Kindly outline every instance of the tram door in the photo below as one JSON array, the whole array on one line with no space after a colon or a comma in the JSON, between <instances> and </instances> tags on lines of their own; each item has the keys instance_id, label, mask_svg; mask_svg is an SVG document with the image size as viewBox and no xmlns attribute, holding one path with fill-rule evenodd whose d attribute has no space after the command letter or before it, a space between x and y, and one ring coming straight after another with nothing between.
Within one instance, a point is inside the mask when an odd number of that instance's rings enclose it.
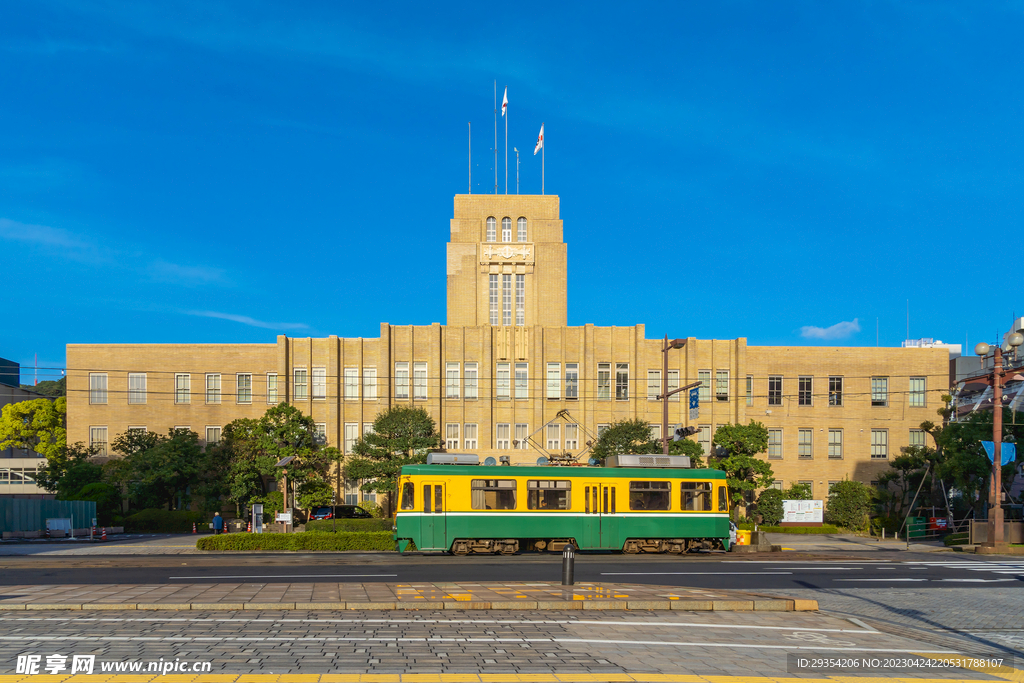
<instances>
[{"instance_id":1,"label":"tram door","mask_svg":"<svg viewBox=\"0 0 1024 683\"><path fill-rule=\"evenodd\" d=\"M601 482L584 482L584 509L582 538L578 539L584 548L613 548L618 547L618 520L615 516L615 487L609 483Z\"/></svg>"},{"instance_id":2,"label":"tram door","mask_svg":"<svg viewBox=\"0 0 1024 683\"><path fill-rule=\"evenodd\" d=\"M420 539L424 546L419 550L447 550L449 545L446 532L445 495L445 486L443 482L423 482L421 486L421 494Z\"/></svg>"}]
</instances>

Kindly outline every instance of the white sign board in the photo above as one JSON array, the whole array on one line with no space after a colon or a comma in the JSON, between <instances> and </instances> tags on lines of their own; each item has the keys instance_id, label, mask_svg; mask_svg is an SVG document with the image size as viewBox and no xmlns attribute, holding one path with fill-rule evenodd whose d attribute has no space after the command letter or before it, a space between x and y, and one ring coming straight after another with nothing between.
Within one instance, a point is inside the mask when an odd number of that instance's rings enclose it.
<instances>
[{"instance_id":1,"label":"white sign board","mask_svg":"<svg viewBox=\"0 0 1024 683\"><path fill-rule=\"evenodd\" d=\"M783 500L783 507L784 514L782 522L789 522L814 523L823 523L823 501L819 500Z\"/></svg>"},{"instance_id":2,"label":"white sign board","mask_svg":"<svg viewBox=\"0 0 1024 683\"><path fill-rule=\"evenodd\" d=\"M292 524L292 515L290 512L286 513L280 512L276 514L276 522L282 522L288 524Z\"/></svg>"}]
</instances>

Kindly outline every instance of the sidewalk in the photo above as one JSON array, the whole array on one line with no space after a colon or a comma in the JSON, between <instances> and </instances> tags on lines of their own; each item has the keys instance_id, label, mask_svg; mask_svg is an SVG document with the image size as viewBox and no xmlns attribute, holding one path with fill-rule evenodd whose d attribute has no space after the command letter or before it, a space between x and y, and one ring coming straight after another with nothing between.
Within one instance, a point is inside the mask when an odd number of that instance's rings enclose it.
<instances>
[{"instance_id":1,"label":"sidewalk","mask_svg":"<svg viewBox=\"0 0 1024 683\"><path fill-rule=\"evenodd\" d=\"M728 611L814 611L819 608L815 599L796 599L735 590L698 589L611 583L579 583L572 587L553 583L496 582L424 583L325 583L114 584L41 586L27 585L4 587L0 593L0 611L29 610L327 610L354 609L389 610L474 610L491 609L514 610L645 610Z\"/></svg>"}]
</instances>

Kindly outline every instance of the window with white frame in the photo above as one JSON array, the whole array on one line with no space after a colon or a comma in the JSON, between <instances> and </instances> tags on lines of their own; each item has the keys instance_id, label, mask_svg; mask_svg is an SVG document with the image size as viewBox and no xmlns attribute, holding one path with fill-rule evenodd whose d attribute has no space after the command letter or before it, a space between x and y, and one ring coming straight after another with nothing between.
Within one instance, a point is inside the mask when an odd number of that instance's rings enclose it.
<instances>
[{"instance_id":1,"label":"window with white frame","mask_svg":"<svg viewBox=\"0 0 1024 683\"><path fill-rule=\"evenodd\" d=\"M887 459L888 455L888 430L884 429L871 429L871 459Z\"/></svg>"},{"instance_id":2,"label":"window with white frame","mask_svg":"<svg viewBox=\"0 0 1024 683\"><path fill-rule=\"evenodd\" d=\"M514 425L514 433L513 448L525 450L529 448L528 439L530 435L528 425L520 423Z\"/></svg>"},{"instance_id":3,"label":"window with white frame","mask_svg":"<svg viewBox=\"0 0 1024 683\"><path fill-rule=\"evenodd\" d=\"M828 455L829 459L843 459L843 429L829 429L828 434Z\"/></svg>"},{"instance_id":4,"label":"window with white frame","mask_svg":"<svg viewBox=\"0 0 1024 683\"><path fill-rule=\"evenodd\" d=\"M464 383L464 389L465 399L470 400L476 400L478 397L478 363L474 362L466 362L464 365L464 372L465 376Z\"/></svg>"},{"instance_id":5,"label":"window with white frame","mask_svg":"<svg viewBox=\"0 0 1024 683\"><path fill-rule=\"evenodd\" d=\"M326 423L315 423L313 435L314 443L318 445L327 445L327 427Z\"/></svg>"},{"instance_id":6,"label":"window with white frame","mask_svg":"<svg viewBox=\"0 0 1024 683\"><path fill-rule=\"evenodd\" d=\"M874 407L885 407L888 403L888 377L871 377L871 405Z\"/></svg>"},{"instance_id":7,"label":"window with white frame","mask_svg":"<svg viewBox=\"0 0 1024 683\"><path fill-rule=\"evenodd\" d=\"M926 381L926 377L911 377L909 380L909 403L910 407L925 407Z\"/></svg>"},{"instance_id":8,"label":"window with white frame","mask_svg":"<svg viewBox=\"0 0 1024 683\"><path fill-rule=\"evenodd\" d=\"M377 399L377 367L363 367L362 371L363 375L363 397L364 401L373 400Z\"/></svg>"},{"instance_id":9,"label":"window with white frame","mask_svg":"<svg viewBox=\"0 0 1024 683\"><path fill-rule=\"evenodd\" d=\"M475 450L478 446L478 425L475 423L466 423L464 426L464 438L465 448L468 450Z\"/></svg>"},{"instance_id":10,"label":"window with white frame","mask_svg":"<svg viewBox=\"0 0 1024 683\"><path fill-rule=\"evenodd\" d=\"M610 428L610 424L597 424L597 433L598 439L606 431Z\"/></svg>"},{"instance_id":11,"label":"window with white frame","mask_svg":"<svg viewBox=\"0 0 1024 683\"><path fill-rule=\"evenodd\" d=\"M277 373L267 373L266 377L267 385L267 403L275 405L279 402L278 393L278 377Z\"/></svg>"},{"instance_id":12,"label":"window with white frame","mask_svg":"<svg viewBox=\"0 0 1024 683\"><path fill-rule=\"evenodd\" d=\"M486 234L485 238L487 242L496 242L496 219L493 217L488 217L486 220Z\"/></svg>"},{"instance_id":13,"label":"window with white frame","mask_svg":"<svg viewBox=\"0 0 1024 683\"><path fill-rule=\"evenodd\" d=\"M205 431L206 439L206 446L215 446L220 442L222 429L220 426L206 426Z\"/></svg>"},{"instance_id":14,"label":"window with white frame","mask_svg":"<svg viewBox=\"0 0 1024 683\"><path fill-rule=\"evenodd\" d=\"M355 401L359 399L359 368L355 367L343 368L343 395L345 400Z\"/></svg>"},{"instance_id":15,"label":"window with white frame","mask_svg":"<svg viewBox=\"0 0 1024 683\"><path fill-rule=\"evenodd\" d=\"M132 432L137 432L143 434L147 433L147 427L143 425L135 425L127 427L127 431Z\"/></svg>"},{"instance_id":16,"label":"window with white frame","mask_svg":"<svg viewBox=\"0 0 1024 683\"><path fill-rule=\"evenodd\" d=\"M715 395L717 401L729 401L729 370L716 370Z\"/></svg>"},{"instance_id":17,"label":"window with white frame","mask_svg":"<svg viewBox=\"0 0 1024 683\"><path fill-rule=\"evenodd\" d=\"M248 404L252 402L252 373L238 373L236 376L236 403L241 404Z\"/></svg>"},{"instance_id":18,"label":"window with white frame","mask_svg":"<svg viewBox=\"0 0 1024 683\"><path fill-rule=\"evenodd\" d=\"M798 406L812 406L813 386L813 379L809 376L800 376L798 379Z\"/></svg>"},{"instance_id":19,"label":"window with white frame","mask_svg":"<svg viewBox=\"0 0 1024 683\"><path fill-rule=\"evenodd\" d=\"M395 399L409 399L409 362L395 362Z\"/></svg>"},{"instance_id":20,"label":"window with white frame","mask_svg":"<svg viewBox=\"0 0 1024 683\"><path fill-rule=\"evenodd\" d=\"M662 392L661 379L662 381L662 374L660 370L648 370L647 387L647 397L649 401L654 401L659 400Z\"/></svg>"},{"instance_id":21,"label":"window with white frame","mask_svg":"<svg viewBox=\"0 0 1024 683\"><path fill-rule=\"evenodd\" d=\"M546 448L550 451L559 451L561 447L560 445L561 435L561 425L556 423L546 425Z\"/></svg>"},{"instance_id":22,"label":"window with white frame","mask_svg":"<svg viewBox=\"0 0 1024 683\"><path fill-rule=\"evenodd\" d=\"M294 400L306 400L308 397L308 371L304 368L295 368L293 371L293 396Z\"/></svg>"},{"instance_id":23,"label":"window with white frame","mask_svg":"<svg viewBox=\"0 0 1024 683\"><path fill-rule=\"evenodd\" d=\"M701 447L704 455L707 456L711 453L712 440L711 425L698 425L697 439L698 443Z\"/></svg>"},{"instance_id":24,"label":"window with white frame","mask_svg":"<svg viewBox=\"0 0 1024 683\"><path fill-rule=\"evenodd\" d=\"M569 451L576 450L579 448L578 442L579 426L576 424L565 424L564 432L565 446L565 450Z\"/></svg>"},{"instance_id":25,"label":"window with white frame","mask_svg":"<svg viewBox=\"0 0 1024 683\"><path fill-rule=\"evenodd\" d=\"M515 363L515 399L528 399L528 363Z\"/></svg>"},{"instance_id":26,"label":"window with white frame","mask_svg":"<svg viewBox=\"0 0 1024 683\"><path fill-rule=\"evenodd\" d=\"M843 376L829 376L829 406L843 406Z\"/></svg>"},{"instance_id":27,"label":"window with white frame","mask_svg":"<svg viewBox=\"0 0 1024 683\"><path fill-rule=\"evenodd\" d=\"M495 425L495 448L501 450L506 450L510 448L510 433L511 425L507 423L500 423Z\"/></svg>"},{"instance_id":28,"label":"window with white frame","mask_svg":"<svg viewBox=\"0 0 1024 683\"><path fill-rule=\"evenodd\" d=\"M511 366L509 363L496 363L496 381L495 385L496 391L496 400L509 400L511 396L510 391L511 386L510 382Z\"/></svg>"},{"instance_id":29,"label":"window with white frame","mask_svg":"<svg viewBox=\"0 0 1024 683\"><path fill-rule=\"evenodd\" d=\"M782 440L783 437L781 429L768 429L768 440L767 453L768 459L783 459Z\"/></svg>"},{"instance_id":30,"label":"window with white frame","mask_svg":"<svg viewBox=\"0 0 1024 683\"><path fill-rule=\"evenodd\" d=\"M362 431L361 433L364 438L368 434L374 433L373 423L362 423Z\"/></svg>"},{"instance_id":31,"label":"window with white frame","mask_svg":"<svg viewBox=\"0 0 1024 683\"><path fill-rule=\"evenodd\" d=\"M221 375L218 373L211 373L205 375L206 381L206 404L219 404L221 401Z\"/></svg>"},{"instance_id":32,"label":"window with white frame","mask_svg":"<svg viewBox=\"0 0 1024 683\"><path fill-rule=\"evenodd\" d=\"M504 217L502 220L502 242L512 242L512 222L510 217Z\"/></svg>"},{"instance_id":33,"label":"window with white frame","mask_svg":"<svg viewBox=\"0 0 1024 683\"><path fill-rule=\"evenodd\" d=\"M108 456L108 430L106 426L92 426L89 431L90 437L90 447L94 449L97 455L104 456Z\"/></svg>"},{"instance_id":34,"label":"window with white frame","mask_svg":"<svg viewBox=\"0 0 1024 683\"><path fill-rule=\"evenodd\" d=\"M314 367L312 370L312 399L326 399L327 380L325 367Z\"/></svg>"},{"instance_id":35,"label":"window with white frame","mask_svg":"<svg viewBox=\"0 0 1024 683\"><path fill-rule=\"evenodd\" d=\"M175 373L175 404L190 404L190 374L186 373Z\"/></svg>"},{"instance_id":36,"label":"window with white frame","mask_svg":"<svg viewBox=\"0 0 1024 683\"><path fill-rule=\"evenodd\" d=\"M500 324L499 278L498 274L489 274L489 316L491 325L496 326Z\"/></svg>"},{"instance_id":37,"label":"window with white frame","mask_svg":"<svg viewBox=\"0 0 1024 683\"><path fill-rule=\"evenodd\" d=\"M106 404L108 401L107 386L107 373L90 373L89 377L90 385L90 404Z\"/></svg>"},{"instance_id":38,"label":"window with white frame","mask_svg":"<svg viewBox=\"0 0 1024 683\"><path fill-rule=\"evenodd\" d=\"M427 362L414 362L413 367L413 398L416 400L422 400L427 399L428 395L427 382Z\"/></svg>"},{"instance_id":39,"label":"window with white frame","mask_svg":"<svg viewBox=\"0 0 1024 683\"><path fill-rule=\"evenodd\" d=\"M807 490L810 494L813 499L813 495L814 482L811 480L798 480L797 484L807 487Z\"/></svg>"},{"instance_id":40,"label":"window with white frame","mask_svg":"<svg viewBox=\"0 0 1024 683\"><path fill-rule=\"evenodd\" d=\"M352 454L360 436L359 423L344 423L344 437L343 452L346 454Z\"/></svg>"},{"instance_id":41,"label":"window with white frame","mask_svg":"<svg viewBox=\"0 0 1024 683\"><path fill-rule=\"evenodd\" d=\"M924 447L926 444L925 436L926 432L920 429L910 429L909 434L909 446L915 446Z\"/></svg>"},{"instance_id":42,"label":"window with white frame","mask_svg":"<svg viewBox=\"0 0 1024 683\"><path fill-rule=\"evenodd\" d=\"M147 381L147 377L145 373L128 373L128 380L129 389L128 396L128 404L145 404L147 401L147 391L146 387Z\"/></svg>"},{"instance_id":43,"label":"window with white frame","mask_svg":"<svg viewBox=\"0 0 1024 683\"><path fill-rule=\"evenodd\" d=\"M515 306L515 324L518 326L525 326L525 274L516 274Z\"/></svg>"},{"instance_id":44,"label":"window with white frame","mask_svg":"<svg viewBox=\"0 0 1024 683\"><path fill-rule=\"evenodd\" d=\"M711 370L698 370L698 380L700 383L698 389L698 396L700 404L705 404L711 400Z\"/></svg>"},{"instance_id":45,"label":"window with white frame","mask_svg":"<svg viewBox=\"0 0 1024 683\"><path fill-rule=\"evenodd\" d=\"M598 363L597 370L597 400L610 400L611 384L611 363Z\"/></svg>"},{"instance_id":46,"label":"window with white frame","mask_svg":"<svg viewBox=\"0 0 1024 683\"><path fill-rule=\"evenodd\" d=\"M519 217L517 220L517 241L522 242L527 242L527 219L524 217Z\"/></svg>"},{"instance_id":47,"label":"window with white frame","mask_svg":"<svg viewBox=\"0 0 1024 683\"><path fill-rule=\"evenodd\" d=\"M747 374L746 379L746 406L753 406L753 376Z\"/></svg>"},{"instance_id":48,"label":"window with white frame","mask_svg":"<svg viewBox=\"0 0 1024 683\"><path fill-rule=\"evenodd\" d=\"M460 399L460 362L446 362L445 379L445 397L448 399Z\"/></svg>"},{"instance_id":49,"label":"window with white frame","mask_svg":"<svg viewBox=\"0 0 1024 683\"><path fill-rule=\"evenodd\" d=\"M774 489L782 491L784 487L784 480L775 479L768 487Z\"/></svg>"},{"instance_id":50,"label":"window with white frame","mask_svg":"<svg viewBox=\"0 0 1024 683\"><path fill-rule=\"evenodd\" d=\"M782 406L783 390L783 377L778 375L772 375L768 377L768 406Z\"/></svg>"},{"instance_id":51,"label":"window with white frame","mask_svg":"<svg viewBox=\"0 0 1024 683\"><path fill-rule=\"evenodd\" d=\"M666 393L680 388L680 375L679 370L668 370L666 388L665 387ZM669 396L669 401L680 401L680 397L683 392L678 392Z\"/></svg>"},{"instance_id":52,"label":"window with white frame","mask_svg":"<svg viewBox=\"0 0 1024 683\"><path fill-rule=\"evenodd\" d=\"M561 397L561 364L548 362L546 368L546 396L548 400L559 400Z\"/></svg>"},{"instance_id":53,"label":"window with white frame","mask_svg":"<svg viewBox=\"0 0 1024 683\"><path fill-rule=\"evenodd\" d=\"M458 450L460 441L460 423L446 423L446 436L445 447L449 450Z\"/></svg>"},{"instance_id":54,"label":"window with white frame","mask_svg":"<svg viewBox=\"0 0 1024 683\"><path fill-rule=\"evenodd\" d=\"M661 443L662 439L662 424L655 424L651 423L653 424L649 424L651 439L657 443Z\"/></svg>"},{"instance_id":55,"label":"window with white frame","mask_svg":"<svg viewBox=\"0 0 1024 683\"><path fill-rule=\"evenodd\" d=\"M502 326L512 326L512 274L502 274Z\"/></svg>"},{"instance_id":56,"label":"window with white frame","mask_svg":"<svg viewBox=\"0 0 1024 683\"><path fill-rule=\"evenodd\" d=\"M565 398L568 400L577 400L579 395L579 363L565 363Z\"/></svg>"},{"instance_id":57,"label":"window with white frame","mask_svg":"<svg viewBox=\"0 0 1024 683\"><path fill-rule=\"evenodd\" d=\"M813 448L812 444L813 436L813 429L798 429L798 459L813 459Z\"/></svg>"},{"instance_id":58,"label":"window with white frame","mask_svg":"<svg viewBox=\"0 0 1024 683\"><path fill-rule=\"evenodd\" d=\"M629 363L616 363L616 400L622 400L624 401L629 399Z\"/></svg>"}]
</instances>

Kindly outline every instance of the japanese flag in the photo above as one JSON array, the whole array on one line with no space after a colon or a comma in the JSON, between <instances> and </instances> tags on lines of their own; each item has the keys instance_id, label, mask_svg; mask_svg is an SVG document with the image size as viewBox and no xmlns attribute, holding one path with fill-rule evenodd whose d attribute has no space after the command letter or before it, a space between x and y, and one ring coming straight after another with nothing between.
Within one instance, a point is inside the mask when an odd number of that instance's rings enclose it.
<instances>
[{"instance_id":1,"label":"japanese flag","mask_svg":"<svg viewBox=\"0 0 1024 683\"><path fill-rule=\"evenodd\" d=\"M544 144L544 124L542 124L536 145L535 147L534 154L535 155L543 148Z\"/></svg>"},{"instance_id":2,"label":"japanese flag","mask_svg":"<svg viewBox=\"0 0 1024 683\"><path fill-rule=\"evenodd\" d=\"M507 92L507 86L504 91L504 95L501 110L503 118L506 114L507 106L508 105Z\"/></svg>"}]
</instances>

